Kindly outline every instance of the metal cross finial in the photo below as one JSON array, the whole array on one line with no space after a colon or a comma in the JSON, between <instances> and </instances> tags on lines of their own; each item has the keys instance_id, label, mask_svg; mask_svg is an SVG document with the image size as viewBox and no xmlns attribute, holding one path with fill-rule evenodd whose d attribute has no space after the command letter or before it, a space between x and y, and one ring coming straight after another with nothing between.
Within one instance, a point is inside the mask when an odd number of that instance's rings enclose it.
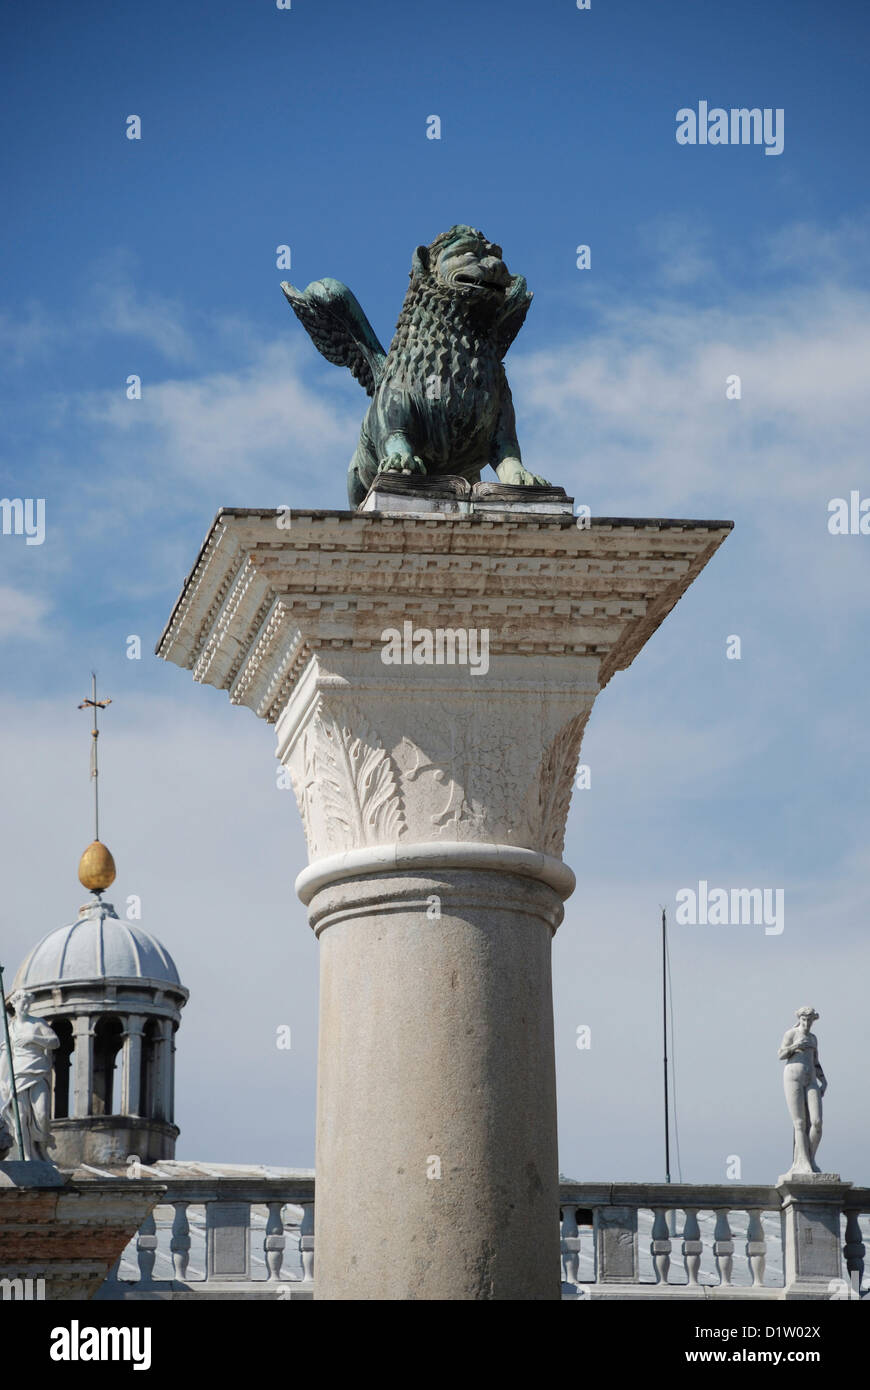
<instances>
[{"instance_id":1,"label":"metal cross finial","mask_svg":"<svg viewBox=\"0 0 870 1390\"><path fill-rule=\"evenodd\" d=\"M90 763L90 775L94 781L95 840L99 840L98 766L97 749L97 742L99 735L97 710L106 708L112 701L108 697L102 700L97 700L96 674L92 671L92 693L91 698L85 698L77 708L93 708L93 718L92 739Z\"/></svg>"}]
</instances>

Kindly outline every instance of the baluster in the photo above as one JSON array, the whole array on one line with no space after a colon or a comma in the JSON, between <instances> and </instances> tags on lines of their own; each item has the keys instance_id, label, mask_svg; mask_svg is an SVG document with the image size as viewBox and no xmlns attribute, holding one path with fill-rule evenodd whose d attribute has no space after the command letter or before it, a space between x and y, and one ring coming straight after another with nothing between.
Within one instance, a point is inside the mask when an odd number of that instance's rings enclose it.
<instances>
[{"instance_id":1,"label":"baluster","mask_svg":"<svg viewBox=\"0 0 870 1390\"><path fill-rule=\"evenodd\" d=\"M753 1280L753 1286L763 1286L766 1258L766 1246L760 1210L756 1209L748 1212L748 1218L746 1251Z\"/></svg>"},{"instance_id":2,"label":"baluster","mask_svg":"<svg viewBox=\"0 0 870 1390\"><path fill-rule=\"evenodd\" d=\"M720 1284L724 1286L731 1286L732 1278L734 1243L728 1217L728 1208L721 1208L716 1210L716 1219L713 1250L716 1265L720 1280Z\"/></svg>"},{"instance_id":3,"label":"baluster","mask_svg":"<svg viewBox=\"0 0 870 1390\"><path fill-rule=\"evenodd\" d=\"M278 1281L284 1258L286 1240L282 1215L283 1203L279 1201L271 1201L267 1204L268 1210L264 1248L269 1281Z\"/></svg>"},{"instance_id":4,"label":"baluster","mask_svg":"<svg viewBox=\"0 0 870 1390\"><path fill-rule=\"evenodd\" d=\"M701 1239L696 1209L686 1209L682 1246L682 1253L689 1286L698 1287L698 1276L703 1247Z\"/></svg>"},{"instance_id":5,"label":"baluster","mask_svg":"<svg viewBox=\"0 0 870 1390\"><path fill-rule=\"evenodd\" d=\"M186 1281L189 1263L191 1242L189 1222L187 1214L188 1202L176 1199L173 1203L175 1213L173 1221L170 1248L172 1257L175 1279L182 1282Z\"/></svg>"},{"instance_id":6,"label":"baluster","mask_svg":"<svg viewBox=\"0 0 870 1390\"><path fill-rule=\"evenodd\" d=\"M155 1263L158 1243L155 1220L152 1212L145 1218L139 1230L136 1243L138 1263L140 1273L139 1284L150 1285L153 1281L152 1276Z\"/></svg>"},{"instance_id":7,"label":"baluster","mask_svg":"<svg viewBox=\"0 0 870 1390\"><path fill-rule=\"evenodd\" d=\"M577 1207L574 1203L563 1206L561 1213L561 1238L560 1242L565 1281L575 1287L579 1284L579 1267L581 1243L580 1233L576 1217Z\"/></svg>"},{"instance_id":8,"label":"baluster","mask_svg":"<svg viewBox=\"0 0 870 1390\"><path fill-rule=\"evenodd\" d=\"M667 1284L670 1266L671 1244L666 1208L656 1207L654 1211L654 1220L652 1232L651 1251L656 1272L656 1282Z\"/></svg>"},{"instance_id":9,"label":"baluster","mask_svg":"<svg viewBox=\"0 0 870 1390\"><path fill-rule=\"evenodd\" d=\"M843 1250L846 1262L850 1287L854 1295L860 1297L860 1293L864 1270L864 1258L866 1251L862 1238L858 1212L854 1210L848 1210L846 1214L846 1228L845 1232L846 1240Z\"/></svg>"},{"instance_id":10,"label":"baluster","mask_svg":"<svg viewBox=\"0 0 870 1390\"><path fill-rule=\"evenodd\" d=\"M300 1247L302 1268L302 1281L306 1283L313 1283L314 1275L314 1201L305 1201L297 1204L303 1208L303 1216L300 1226Z\"/></svg>"}]
</instances>

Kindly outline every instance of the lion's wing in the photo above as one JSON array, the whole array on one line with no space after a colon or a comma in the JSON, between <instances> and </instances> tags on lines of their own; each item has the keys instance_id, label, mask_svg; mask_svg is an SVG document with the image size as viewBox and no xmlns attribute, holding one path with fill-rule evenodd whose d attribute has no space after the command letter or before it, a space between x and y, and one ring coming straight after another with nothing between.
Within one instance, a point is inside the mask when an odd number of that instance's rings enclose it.
<instances>
[{"instance_id":1,"label":"lion's wing","mask_svg":"<svg viewBox=\"0 0 870 1390\"><path fill-rule=\"evenodd\" d=\"M500 358L504 357L523 324L533 297L527 288L525 277L519 275L513 277L512 284L505 297L505 303L495 328Z\"/></svg>"},{"instance_id":2,"label":"lion's wing","mask_svg":"<svg viewBox=\"0 0 870 1390\"><path fill-rule=\"evenodd\" d=\"M340 281L328 277L314 282L301 292L285 281L281 287L288 301L319 351L329 361L337 365L347 366L369 395L373 395L378 380L382 373L386 353L357 300L349 288Z\"/></svg>"}]
</instances>

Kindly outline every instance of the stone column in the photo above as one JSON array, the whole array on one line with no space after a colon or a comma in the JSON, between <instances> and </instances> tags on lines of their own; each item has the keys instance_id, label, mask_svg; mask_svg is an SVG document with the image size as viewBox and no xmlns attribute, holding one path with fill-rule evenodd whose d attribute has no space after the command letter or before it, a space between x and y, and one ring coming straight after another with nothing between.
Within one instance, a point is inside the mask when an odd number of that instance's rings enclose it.
<instances>
[{"instance_id":1,"label":"stone column","mask_svg":"<svg viewBox=\"0 0 870 1390\"><path fill-rule=\"evenodd\" d=\"M575 880L560 856L584 725L600 687L633 658L726 536L731 523L600 521L578 529L569 503L544 509L504 501L459 513L428 510L421 500L417 510L292 514L237 512L220 513L157 650L276 725L279 755L302 812L311 862L296 881L321 947L315 1297L331 1299L559 1299L559 1226L550 944Z\"/></svg>"},{"instance_id":2,"label":"stone column","mask_svg":"<svg viewBox=\"0 0 870 1390\"><path fill-rule=\"evenodd\" d=\"M94 1032L96 1021L95 1016L85 1014L76 1016L73 1020L73 1032L74 1040L72 1058L72 1070L73 1092L70 1098L69 1113L71 1117L79 1118L89 1116L92 1112L94 1076Z\"/></svg>"},{"instance_id":3,"label":"stone column","mask_svg":"<svg viewBox=\"0 0 870 1390\"><path fill-rule=\"evenodd\" d=\"M123 1044L122 1065L122 1089L120 1113L124 1115L136 1116L140 1114L141 1073L142 1069L142 1038L145 1020L144 1016L130 1015L127 1020Z\"/></svg>"},{"instance_id":4,"label":"stone column","mask_svg":"<svg viewBox=\"0 0 870 1390\"><path fill-rule=\"evenodd\" d=\"M154 1076L154 1092L151 1118L165 1120L169 1118L170 1099L172 1086L172 1021L164 1018L157 1020L157 1035L155 1043Z\"/></svg>"},{"instance_id":5,"label":"stone column","mask_svg":"<svg viewBox=\"0 0 870 1390\"><path fill-rule=\"evenodd\" d=\"M170 1056L169 1073L169 1094L166 1120L171 1123L175 1123L175 1063L176 1045L174 1040L176 1031L175 1027L170 1026L168 1047Z\"/></svg>"},{"instance_id":6,"label":"stone column","mask_svg":"<svg viewBox=\"0 0 870 1390\"><path fill-rule=\"evenodd\" d=\"M559 1297L558 1188L550 946L573 877L556 861L505 846L443 842L410 848L391 863L376 855L341 855L313 866L298 885L321 945L316 1222L319 1297L477 1299ZM348 1233L359 1223L372 1243L359 1274L349 1260Z\"/></svg>"},{"instance_id":7,"label":"stone column","mask_svg":"<svg viewBox=\"0 0 870 1390\"><path fill-rule=\"evenodd\" d=\"M595 691L593 663L577 658L570 690L558 689L558 661L539 655L536 676L554 683L546 697L529 678L522 658L494 654L485 677L452 668L385 668L379 651L320 652L310 677L318 683L315 701L304 677L277 722L278 750L303 806L312 862L296 883L322 947L317 1152L317 1297L404 1299L558 1298L559 1288L558 1175L550 945L575 879L558 854L580 737ZM372 1233L373 1246L360 1267L348 1261L348 1232L358 1224Z\"/></svg>"}]
</instances>

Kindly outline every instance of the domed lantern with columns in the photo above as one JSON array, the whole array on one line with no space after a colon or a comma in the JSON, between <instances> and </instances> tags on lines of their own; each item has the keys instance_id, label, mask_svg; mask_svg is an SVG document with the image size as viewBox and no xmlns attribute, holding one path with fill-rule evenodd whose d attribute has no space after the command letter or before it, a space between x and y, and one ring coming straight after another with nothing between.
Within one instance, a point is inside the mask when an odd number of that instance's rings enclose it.
<instances>
[{"instance_id":1,"label":"domed lantern with columns","mask_svg":"<svg viewBox=\"0 0 870 1390\"><path fill-rule=\"evenodd\" d=\"M125 1165L132 1156L147 1164L173 1157L179 1130L174 1121L174 1036L187 995L172 959L161 943L135 923L119 919L112 905L100 899L117 877L113 855L99 837L98 713L112 703L109 698L97 699L96 674L92 675L92 694L78 706L92 713L90 774L94 793L94 840L82 854L78 870L79 881L94 897L80 909L76 921L49 933L33 949L18 970L11 992L24 991L31 997L29 1012L48 1021L60 1042L52 1052L50 1155L60 1167Z\"/></svg>"},{"instance_id":2,"label":"domed lantern with columns","mask_svg":"<svg viewBox=\"0 0 870 1390\"><path fill-rule=\"evenodd\" d=\"M59 1038L52 1069L52 1158L60 1167L124 1164L134 1155L146 1163L173 1157L179 1130L174 1121L174 1037L188 993L167 950L138 924L119 919L112 904L101 901L95 888L95 898L80 908L76 921L49 933L33 949L18 970L12 990L24 989L33 996L31 1012L49 1022ZM114 865L94 864L105 847L96 842L84 854L79 876L86 887L93 887L95 877L114 879Z\"/></svg>"}]
</instances>

